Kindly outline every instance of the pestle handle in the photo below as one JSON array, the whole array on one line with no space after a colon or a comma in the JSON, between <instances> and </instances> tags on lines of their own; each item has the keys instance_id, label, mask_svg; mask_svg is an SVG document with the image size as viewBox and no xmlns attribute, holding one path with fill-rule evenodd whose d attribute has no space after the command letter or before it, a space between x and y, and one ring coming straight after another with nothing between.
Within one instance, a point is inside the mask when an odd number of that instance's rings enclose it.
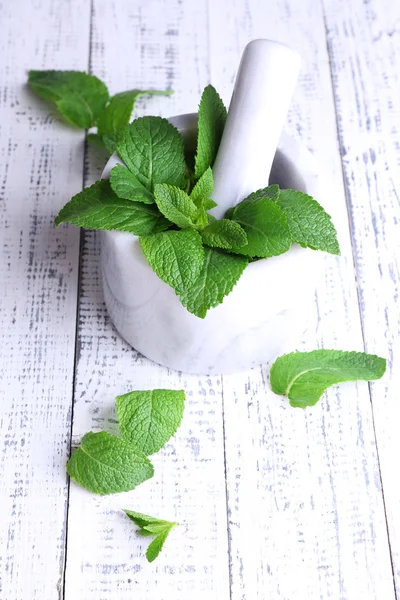
<instances>
[{"instance_id":1,"label":"pestle handle","mask_svg":"<svg viewBox=\"0 0 400 600\"><path fill-rule=\"evenodd\" d=\"M219 149L213 168L214 186L212 197L218 205L210 212L217 218L222 218L227 209L234 206L252 192L267 186L272 163L293 94L300 68L300 55L286 45L269 40L258 39L251 42L245 48L239 68L224 130Z\"/></svg>"}]
</instances>

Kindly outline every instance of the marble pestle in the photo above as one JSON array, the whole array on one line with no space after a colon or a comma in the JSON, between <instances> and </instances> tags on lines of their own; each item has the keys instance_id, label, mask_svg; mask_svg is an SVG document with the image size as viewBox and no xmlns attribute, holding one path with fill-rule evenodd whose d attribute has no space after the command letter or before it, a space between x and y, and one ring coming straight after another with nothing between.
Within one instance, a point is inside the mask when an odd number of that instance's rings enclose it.
<instances>
[{"instance_id":1,"label":"marble pestle","mask_svg":"<svg viewBox=\"0 0 400 600\"><path fill-rule=\"evenodd\" d=\"M300 70L300 54L283 44L269 40L257 39L249 43L245 48L237 75L227 119L216 160L213 167L214 187L212 197L218 205L210 212L217 218L222 218L227 209L237 204L249 194L268 185L269 177L272 164Z\"/></svg>"}]
</instances>

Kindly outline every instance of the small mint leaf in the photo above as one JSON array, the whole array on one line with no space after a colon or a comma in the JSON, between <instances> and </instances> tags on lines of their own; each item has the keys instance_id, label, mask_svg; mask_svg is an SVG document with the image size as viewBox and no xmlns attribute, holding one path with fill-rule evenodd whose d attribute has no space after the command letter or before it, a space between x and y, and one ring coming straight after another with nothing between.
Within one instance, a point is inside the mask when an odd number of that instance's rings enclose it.
<instances>
[{"instance_id":1,"label":"small mint leaf","mask_svg":"<svg viewBox=\"0 0 400 600\"><path fill-rule=\"evenodd\" d=\"M329 215L318 202L308 195L294 190L281 190L277 203L284 213L288 221L291 236L293 241L298 243L304 247L308 247L312 249L325 251L336 255L340 255L340 250L336 230Z\"/></svg>"},{"instance_id":2,"label":"small mint leaf","mask_svg":"<svg viewBox=\"0 0 400 600\"><path fill-rule=\"evenodd\" d=\"M157 184L154 188L154 195L156 203L161 213L170 221L182 229L190 227L194 227L198 210L195 204L185 192L177 187L166 184Z\"/></svg>"},{"instance_id":3,"label":"small mint leaf","mask_svg":"<svg viewBox=\"0 0 400 600\"><path fill-rule=\"evenodd\" d=\"M291 243L291 237L286 216L275 202L263 197L253 200L245 200L239 204L230 213L231 219L240 224L246 233L248 241L246 245L236 251L247 256L265 258L279 255L289 250Z\"/></svg>"},{"instance_id":4,"label":"small mint leaf","mask_svg":"<svg viewBox=\"0 0 400 600\"><path fill-rule=\"evenodd\" d=\"M197 231L190 229L179 231L169 231L140 238L140 243L144 253L151 267L162 280L173 288L179 294L192 287L199 275L203 266L204 254L200 235Z\"/></svg>"},{"instance_id":5,"label":"small mint leaf","mask_svg":"<svg viewBox=\"0 0 400 600\"><path fill-rule=\"evenodd\" d=\"M199 209L203 208L206 210L217 205L214 201L209 199L214 187L214 183L212 171L210 166L203 174L197 182L194 187L190 195L190 198Z\"/></svg>"},{"instance_id":6,"label":"small mint leaf","mask_svg":"<svg viewBox=\"0 0 400 600\"><path fill-rule=\"evenodd\" d=\"M237 249L247 245L247 236L243 228L237 222L227 219L223 219L214 221L205 227L201 232L203 243L208 246L225 249Z\"/></svg>"},{"instance_id":7,"label":"small mint leaf","mask_svg":"<svg viewBox=\"0 0 400 600\"><path fill-rule=\"evenodd\" d=\"M117 414L122 437L140 450L147 456L160 450L176 432L182 419L185 402L185 392L165 389L158 389L149 391L135 391L116 397Z\"/></svg>"},{"instance_id":8,"label":"small mint leaf","mask_svg":"<svg viewBox=\"0 0 400 600\"><path fill-rule=\"evenodd\" d=\"M159 117L142 117L134 121L123 130L121 141L117 144L117 152L128 168L147 189L152 192L156 184L170 184L184 189L186 185L186 167L184 156L183 142L177 129L166 120Z\"/></svg>"},{"instance_id":9,"label":"small mint leaf","mask_svg":"<svg viewBox=\"0 0 400 600\"><path fill-rule=\"evenodd\" d=\"M306 407L315 405L327 388L335 384L348 381L364 380L369 381L381 378L386 371L386 360L377 356L360 352L350 352L324 349L307 352L295 352L279 357L272 366L270 373L270 381L273 392L280 395L288 396L291 405L295 407Z\"/></svg>"},{"instance_id":10,"label":"small mint leaf","mask_svg":"<svg viewBox=\"0 0 400 600\"><path fill-rule=\"evenodd\" d=\"M55 224L70 223L77 226L91 229L114 230L126 231L138 235L146 235L167 229L171 224L161 215L155 206L149 206L141 203L119 198L111 188L109 180L100 180L76 195L61 210L55 220Z\"/></svg>"},{"instance_id":11,"label":"small mint leaf","mask_svg":"<svg viewBox=\"0 0 400 600\"><path fill-rule=\"evenodd\" d=\"M154 197L129 170L121 165L117 165L110 171L110 183L111 187L118 197L121 198L145 203L146 204L150 204L154 203Z\"/></svg>"},{"instance_id":12,"label":"small mint leaf","mask_svg":"<svg viewBox=\"0 0 400 600\"><path fill-rule=\"evenodd\" d=\"M29 74L28 82L33 91L46 100L54 102L62 115L68 122L80 128L87 129L95 125L98 118L104 109L109 98L108 90L105 84L96 77L79 71L37 71L31 70Z\"/></svg>"},{"instance_id":13,"label":"small mint leaf","mask_svg":"<svg viewBox=\"0 0 400 600\"><path fill-rule=\"evenodd\" d=\"M158 556L161 552L165 542L172 528L171 528L158 535L150 544L146 552L146 557L149 563L153 562Z\"/></svg>"},{"instance_id":14,"label":"small mint leaf","mask_svg":"<svg viewBox=\"0 0 400 600\"><path fill-rule=\"evenodd\" d=\"M232 290L248 263L247 257L227 254L220 251L205 247L204 252L205 257L201 271L195 280L180 296L182 304L193 314L200 318L204 318L210 308L219 305L223 300Z\"/></svg>"},{"instance_id":15,"label":"small mint leaf","mask_svg":"<svg viewBox=\"0 0 400 600\"><path fill-rule=\"evenodd\" d=\"M105 134L109 135L122 131L129 123L136 100L143 95L171 95L173 91L141 90L134 89L128 91L122 92L112 96L108 104L101 114L97 124L98 128L98 133L102 135Z\"/></svg>"},{"instance_id":16,"label":"small mint leaf","mask_svg":"<svg viewBox=\"0 0 400 600\"><path fill-rule=\"evenodd\" d=\"M98 433L89 432L82 438L80 447L74 451L67 465L67 471L71 478L83 487L95 493L103 495L133 490L136 486L152 477L154 473L153 465L144 454L125 441L103 431Z\"/></svg>"},{"instance_id":17,"label":"small mint leaf","mask_svg":"<svg viewBox=\"0 0 400 600\"><path fill-rule=\"evenodd\" d=\"M146 536L152 536L156 535L155 539L150 544L146 553L146 557L149 562L153 562L160 553L169 534L174 527L179 523L162 520L130 510L124 510L125 514L140 528L137 532L139 535Z\"/></svg>"},{"instance_id":18,"label":"small mint leaf","mask_svg":"<svg viewBox=\"0 0 400 600\"><path fill-rule=\"evenodd\" d=\"M195 174L196 178L200 178L207 169L214 163L218 150L226 120L227 112L225 107L220 97L213 86L209 85L204 89L199 106L198 121L198 129L197 152L195 158Z\"/></svg>"}]
</instances>

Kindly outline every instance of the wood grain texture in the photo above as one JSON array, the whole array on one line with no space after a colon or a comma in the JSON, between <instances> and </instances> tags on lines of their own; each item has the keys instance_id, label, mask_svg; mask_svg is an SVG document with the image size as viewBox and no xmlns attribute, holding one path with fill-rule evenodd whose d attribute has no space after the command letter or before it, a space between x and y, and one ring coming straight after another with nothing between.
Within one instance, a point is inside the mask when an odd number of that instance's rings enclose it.
<instances>
[{"instance_id":1,"label":"wood grain texture","mask_svg":"<svg viewBox=\"0 0 400 600\"><path fill-rule=\"evenodd\" d=\"M69 450L77 297L78 231L71 229L56 230L53 223L54 216L69 197L80 189L82 181L83 133L65 126L47 104L37 99L26 87L27 69L72 68L83 69L87 68L89 23L88 2L81 2L78 15L71 1L36 0L27 12L26 2L1 3L0 98L0 239L0 354L1 386L0 390L2 451L1 458L0 598L7 600L56 600L61 594L64 555L67 490L65 463Z\"/></svg>"},{"instance_id":2,"label":"wood grain texture","mask_svg":"<svg viewBox=\"0 0 400 600\"><path fill-rule=\"evenodd\" d=\"M305 411L290 408L288 403L270 392L267 380L267 368L223 378L230 545L230 574L233 599L256 598L313 599L394 598L392 574L368 386L351 384L332 389L318 406ZM269 37L283 41L298 49L303 57L303 69L288 121L288 129L310 147L320 163L324 189L341 240L342 256L339 260L326 256L325 281L320 285L316 298L315 311L316 321L299 344L298 349L330 348L361 349L363 345L354 275L346 206L336 134L336 122L325 36L323 13L315 2L269 3L266 11L265 3L255 0L227 4L221 1L213 3L210 36L212 81L221 89L224 98L228 99L242 47L252 38ZM369 349L379 351L371 339Z\"/></svg>"},{"instance_id":3,"label":"wood grain texture","mask_svg":"<svg viewBox=\"0 0 400 600\"><path fill-rule=\"evenodd\" d=\"M350 3L324 0L329 55L332 71L332 79L338 118L338 126L349 211L363 328L366 348L388 358L388 372L384 379L371 385L371 393L388 524L397 592L400 596L400 494L397 479L393 471L395 457L400 455L400 442L398 431L400 420L400 405L398 401L398 391L400 384L400 313L399 302L400 254L399 221L400 113L399 109L400 87L399 59L400 53L400 4L389 0L362 2L358 0Z\"/></svg>"},{"instance_id":4,"label":"wood grain texture","mask_svg":"<svg viewBox=\"0 0 400 600\"><path fill-rule=\"evenodd\" d=\"M229 598L228 555L221 390L221 379L181 375L160 367L141 356L126 344L113 329L104 307L99 267L99 247L96 235L85 232L83 245L79 318L79 352L77 364L73 433L74 445L88 429L116 431L114 396L134 389L171 388L187 390L187 404L183 422L176 436L161 452L154 456L155 477L130 493L99 498L71 483L65 598L92 600L129 600L133 597L148 600L156 598L225 600ZM113 93L130 87L159 88L171 87L177 92L170 98L156 98L139 102L136 114L159 114L166 116L195 110L203 87L208 82L207 7L206 2L154 1L139 4L128 1L114 2L95 0L92 18L91 69L97 76L104 77ZM149 565L144 556L149 540L136 535L134 526L122 512L122 507L181 522L168 540L162 553L155 563ZM91 155L86 183L98 177L95 158Z\"/></svg>"}]
</instances>

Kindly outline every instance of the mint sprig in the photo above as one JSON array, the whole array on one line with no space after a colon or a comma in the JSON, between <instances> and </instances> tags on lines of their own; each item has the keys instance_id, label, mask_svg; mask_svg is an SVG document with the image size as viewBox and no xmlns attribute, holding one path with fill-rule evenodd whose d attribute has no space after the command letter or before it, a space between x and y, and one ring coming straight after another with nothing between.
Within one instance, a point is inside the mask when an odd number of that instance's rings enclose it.
<instances>
[{"instance_id":1,"label":"mint sprig","mask_svg":"<svg viewBox=\"0 0 400 600\"><path fill-rule=\"evenodd\" d=\"M386 371L386 360L377 356L360 352L348 352L336 350L327 350L323 349L310 352L295 352L279 357L272 366L270 373L270 381L273 392L280 395L288 396L291 405L295 407L305 407L315 405L328 387L343 382L361 380L369 381L381 378Z\"/></svg>"},{"instance_id":2,"label":"mint sprig","mask_svg":"<svg viewBox=\"0 0 400 600\"><path fill-rule=\"evenodd\" d=\"M153 562L160 553L168 536L172 529L178 525L178 523L159 519L144 514L129 510L124 509L125 514L137 525L138 529L137 534L144 536L155 536L153 541L150 544L146 552L146 557L149 562Z\"/></svg>"}]
</instances>

